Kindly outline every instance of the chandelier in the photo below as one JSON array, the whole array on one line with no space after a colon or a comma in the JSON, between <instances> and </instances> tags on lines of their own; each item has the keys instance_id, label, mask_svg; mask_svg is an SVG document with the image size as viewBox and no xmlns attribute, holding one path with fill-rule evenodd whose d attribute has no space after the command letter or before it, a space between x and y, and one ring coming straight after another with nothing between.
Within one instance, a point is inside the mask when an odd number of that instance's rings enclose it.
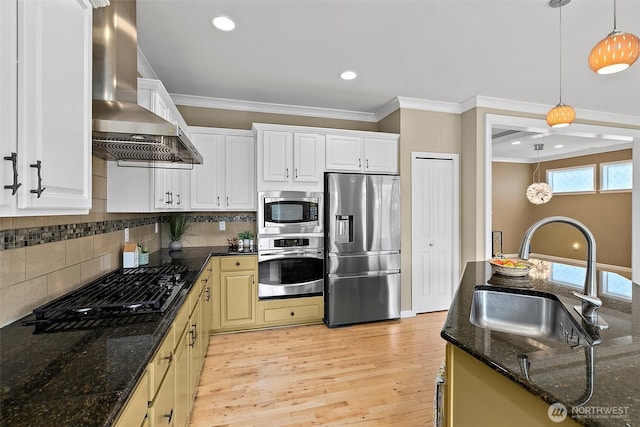
<instances>
[{"instance_id":1,"label":"chandelier","mask_svg":"<svg viewBox=\"0 0 640 427\"><path fill-rule=\"evenodd\" d=\"M533 174L532 181L534 182L526 189L526 198L532 203L538 205L546 203L552 198L552 188L545 182L540 182L540 174L539 167L540 169L539 151L543 150L545 144L535 144L534 147L537 153L538 158L538 162ZM537 174L537 182L536 179L536 172Z\"/></svg>"}]
</instances>

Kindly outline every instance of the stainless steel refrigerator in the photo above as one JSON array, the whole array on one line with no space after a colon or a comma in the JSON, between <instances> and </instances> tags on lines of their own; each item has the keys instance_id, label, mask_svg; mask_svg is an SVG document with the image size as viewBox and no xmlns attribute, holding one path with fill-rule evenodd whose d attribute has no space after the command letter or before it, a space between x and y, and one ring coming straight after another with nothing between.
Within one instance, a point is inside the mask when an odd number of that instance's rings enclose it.
<instances>
[{"instance_id":1,"label":"stainless steel refrigerator","mask_svg":"<svg viewBox=\"0 0 640 427\"><path fill-rule=\"evenodd\" d=\"M325 323L330 327L377 320L396 319L400 317L400 177L393 175L384 175L325 173L325 267Z\"/></svg>"}]
</instances>

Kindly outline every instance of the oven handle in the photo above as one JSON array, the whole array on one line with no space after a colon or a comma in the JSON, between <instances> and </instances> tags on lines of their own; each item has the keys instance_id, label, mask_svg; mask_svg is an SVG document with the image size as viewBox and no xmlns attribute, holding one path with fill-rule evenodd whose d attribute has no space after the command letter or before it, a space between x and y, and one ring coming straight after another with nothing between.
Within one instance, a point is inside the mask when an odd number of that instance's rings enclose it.
<instances>
[{"instance_id":1,"label":"oven handle","mask_svg":"<svg viewBox=\"0 0 640 427\"><path fill-rule=\"evenodd\" d=\"M321 250L311 251L295 250L293 251L286 251L266 252L262 252L258 254L258 261L265 261L277 259L288 258L315 258L322 259L325 252Z\"/></svg>"}]
</instances>

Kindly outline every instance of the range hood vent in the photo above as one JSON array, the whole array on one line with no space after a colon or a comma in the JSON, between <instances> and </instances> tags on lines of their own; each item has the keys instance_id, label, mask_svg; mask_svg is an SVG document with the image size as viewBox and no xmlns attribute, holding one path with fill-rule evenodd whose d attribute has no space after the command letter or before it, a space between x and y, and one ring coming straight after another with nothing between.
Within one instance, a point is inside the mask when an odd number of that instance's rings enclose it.
<instances>
[{"instance_id":1,"label":"range hood vent","mask_svg":"<svg viewBox=\"0 0 640 427\"><path fill-rule=\"evenodd\" d=\"M180 127L169 122L137 104L137 51L136 2L129 0L112 0L109 6L94 10L93 19L93 156L109 160L164 162L192 164L202 164L203 158Z\"/></svg>"}]
</instances>

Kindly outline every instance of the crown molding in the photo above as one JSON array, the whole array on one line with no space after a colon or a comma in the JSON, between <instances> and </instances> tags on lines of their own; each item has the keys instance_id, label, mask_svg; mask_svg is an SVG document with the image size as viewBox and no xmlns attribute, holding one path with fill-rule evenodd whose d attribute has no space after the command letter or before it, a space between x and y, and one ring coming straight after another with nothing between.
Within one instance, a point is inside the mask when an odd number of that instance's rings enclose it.
<instances>
[{"instance_id":1,"label":"crown molding","mask_svg":"<svg viewBox=\"0 0 640 427\"><path fill-rule=\"evenodd\" d=\"M497 109L523 113L537 114L545 116L551 107L549 104L542 104L491 97L483 96L476 96L460 104L462 113L478 107ZM600 121L633 126L640 126L640 117L632 115L628 115L583 109L576 109L576 116L578 120Z\"/></svg>"},{"instance_id":2,"label":"crown molding","mask_svg":"<svg viewBox=\"0 0 640 427\"><path fill-rule=\"evenodd\" d=\"M379 118L373 113L324 108L282 104L215 98L197 96L176 94L169 94L174 102L179 105L232 110L291 115L313 117L371 122L377 122Z\"/></svg>"}]
</instances>

